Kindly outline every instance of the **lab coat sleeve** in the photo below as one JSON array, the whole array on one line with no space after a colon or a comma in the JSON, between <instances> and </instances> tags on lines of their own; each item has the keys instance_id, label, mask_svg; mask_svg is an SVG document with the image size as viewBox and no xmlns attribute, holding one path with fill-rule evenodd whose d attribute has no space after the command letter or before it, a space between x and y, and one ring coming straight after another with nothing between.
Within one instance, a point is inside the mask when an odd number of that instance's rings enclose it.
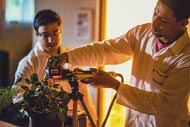
<instances>
[{"instance_id":1,"label":"lab coat sleeve","mask_svg":"<svg viewBox=\"0 0 190 127\"><path fill-rule=\"evenodd\" d=\"M147 27L147 25L151 26L150 25L149 23L142 28L141 26L135 27L129 30L127 33L120 36L116 38L112 39L105 40L100 42L95 42L91 44L76 48L68 52L68 55L69 63L74 66L99 66L113 64L119 64L125 62L133 57L135 49L139 44L139 42L138 40L143 36L144 36L145 31L150 31L149 27ZM151 32L146 32L149 33Z\"/></svg>"},{"instance_id":2,"label":"lab coat sleeve","mask_svg":"<svg viewBox=\"0 0 190 127\"><path fill-rule=\"evenodd\" d=\"M163 87L159 93L154 92L150 92L142 90L139 89L125 84L120 84L120 86L118 90L117 103L147 114L154 115L160 115L177 114L181 113L186 106L187 101L188 99L190 87L190 68L188 67L189 68L179 69L181 70L171 72L166 79L163 85Z\"/></svg>"},{"instance_id":3,"label":"lab coat sleeve","mask_svg":"<svg viewBox=\"0 0 190 127\"><path fill-rule=\"evenodd\" d=\"M33 67L27 60L26 61L27 57L25 57L20 61L15 74L15 79L14 83L12 87L14 88L16 87L20 87L22 85L26 85L24 86L30 87L30 85L26 83L25 79L27 78L29 79L31 74L32 74ZM14 104L15 103L22 101L24 92L24 90L20 89L19 93L17 95L13 100Z\"/></svg>"},{"instance_id":4,"label":"lab coat sleeve","mask_svg":"<svg viewBox=\"0 0 190 127\"><path fill-rule=\"evenodd\" d=\"M33 67L26 59L28 59L26 57L20 61L15 74L15 78L14 85L16 85L20 82L24 83L23 84L23 85L27 85L25 81L25 78L29 78L32 73Z\"/></svg>"},{"instance_id":5,"label":"lab coat sleeve","mask_svg":"<svg viewBox=\"0 0 190 127\"><path fill-rule=\"evenodd\" d=\"M127 42L126 35L124 35L115 39L106 40L101 42L93 43L90 45L88 45L74 49L68 52L69 62L70 63L74 66L100 66L106 64L118 64L124 62L129 59L132 58L133 53L131 44Z\"/></svg>"}]
</instances>

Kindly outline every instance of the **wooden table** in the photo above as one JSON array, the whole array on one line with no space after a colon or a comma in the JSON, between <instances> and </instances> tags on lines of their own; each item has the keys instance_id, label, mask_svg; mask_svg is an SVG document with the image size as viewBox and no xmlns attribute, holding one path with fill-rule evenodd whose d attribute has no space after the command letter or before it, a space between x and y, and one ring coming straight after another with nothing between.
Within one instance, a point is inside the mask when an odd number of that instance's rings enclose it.
<instances>
[{"instance_id":1,"label":"wooden table","mask_svg":"<svg viewBox=\"0 0 190 127\"><path fill-rule=\"evenodd\" d=\"M0 120L0 127L19 127L17 126L7 122L3 121Z\"/></svg>"}]
</instances>

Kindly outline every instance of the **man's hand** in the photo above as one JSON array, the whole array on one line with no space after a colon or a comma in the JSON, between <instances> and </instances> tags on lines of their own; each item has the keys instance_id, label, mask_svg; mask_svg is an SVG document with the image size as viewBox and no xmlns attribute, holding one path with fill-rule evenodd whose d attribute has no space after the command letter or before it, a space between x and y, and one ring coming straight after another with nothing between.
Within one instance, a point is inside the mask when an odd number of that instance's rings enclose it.
<instances>
[{"instance_id":1,"label":"man's hand","mask_svg":"<svg viewBox=\"0 0 190 127\"><path fill-rule=\"evenodd\" d=\"M65 51L65 53L63 53L59 55L50 57L47 62L47 67L53 67L62 66L66 63L68 63L68 55Z\"/></svg>"},{"instance_id":2,"label":"man's hand","mask_svg":"<svg viewBox=\"0 0 190 127\"><path fill-rule=\"evenodd\" d=\"M111 75L107 72L100 70L99 70L95 76L90 78L87 78L80 81L83 83L90 84L94 85L98 87L111 88L115 89L117 91L119 87L120 83L118 80L113 77L112 78L113 72Z\"/></svg>"}]
</instances>

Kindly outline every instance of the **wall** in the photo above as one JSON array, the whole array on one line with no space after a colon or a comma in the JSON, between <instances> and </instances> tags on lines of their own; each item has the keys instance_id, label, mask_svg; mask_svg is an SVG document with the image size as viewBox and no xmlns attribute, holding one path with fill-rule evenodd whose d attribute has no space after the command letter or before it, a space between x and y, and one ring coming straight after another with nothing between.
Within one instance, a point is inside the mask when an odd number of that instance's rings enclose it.
<instances>
[{"instance_id":1,"label":"wall","mask_svg":"<svg viewBox=\"0 0 190 127\"><path fill-rule=\"evenodd\" d=\"M16 23L9 26L6 25L4 21L4 12L5 4L6 0L0 0L0 50L5 50L9 52L10 66L10 71L9 75L10 83L11 86L14 80L14 74L16 70L19 60L25 56L29 51L32 47L32 46L36 41L35 35L33 29L32 24L28 25L25 25ZM78 39L74 37L75 28L74 26L76 22L75 21L76 16L75 16L77 9L81 8L90 9L93 11L93 12L95 16L96 0L35 0L35 6L36 12L39 10L46 8L52 9L59 13L63 18L64 23L63 24L63 43L67 46L72 48L78 46L88 43L89 43L94 40L93 39L89 40L85 40L81 41L77 40Z\"/></svg>"},{"instance_id":2,"label":"wall","mask_svg":"<svg viewBox=\"0 0 190 127\"><path fill-rule=\"evenodd\" d=\"M36 0L36 12L42 9L52 9L62 16L63 20L63 44L67 46L72 48L75 47L88 43L92 42L95 39L93 38L89 40L78 40L76 36L75 38L75 34L76 14L79 8L80 9L89 9L92 11L93 15L93 17L95 17L96 1L97 0L54 0L56 1L48 0ZM94 22L95 18L93 18L92 23L93 21L92 29L93 27L93 32L94 30L95 25ZM34 37L34 41L33 41L35 44L35 36ZM94 33L95 32L91 33L94 34ZM32 34L34 35L36 34Z\"/></svg>"},{"instance_id":3,"label":"wall","mask_svg":"<svg viewBox=\"0 0 190 127\"><path fill-rule=\"evenodd\" d=\"M14 84L13 83L14 78L14 74L16 70L17 64L18 66L18 61L28 53L31 48L32 44L32 30L30 26L24 26L17 24L13 24L15 25L10 27L5 30L1 31L0 36L0 50L4 50L9 52L9 58L10 68L9 66L10 76L9 74L10 85ZM2 60L1 62L3 62Z\"/></svg>"},{"instance_id":4,"label":"wall","mask_svg":"<svg viewBox=\"0 0 190 127\"><path fill-rule=\"evenodd\" d=\"M9 52L9 81L10 85L14 84L13 83L14 78L14 74L16 70L17 64L18 66L18 61L28 53L31 48L32 44L32 28L31 24L26 25L15 23L8 25L5 23L4 18L4 12L5 0L0 0L0 50L4 50L8 52ZM0 62L4 62L2 61L0 61Z\"/></svg>"}]
</instances>

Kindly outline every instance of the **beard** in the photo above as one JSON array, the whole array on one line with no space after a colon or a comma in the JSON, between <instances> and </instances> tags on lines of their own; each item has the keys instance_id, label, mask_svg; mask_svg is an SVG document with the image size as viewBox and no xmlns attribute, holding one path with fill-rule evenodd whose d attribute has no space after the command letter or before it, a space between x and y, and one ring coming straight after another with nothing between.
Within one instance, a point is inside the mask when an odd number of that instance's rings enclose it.
<instances>
[{"instance_id":1,"label":"beard","mask_svg":"<svg viewBox=\"0 0 190 127\"><path fill-rule=\"evenodd\" d=\"M154 35L157 37L163 37L163 35L159 32L152 29L153 36Z\"/></svg>"},{"instance_id":2,"label":"beard","mask_svg":"<svg viewBox=\"0 0 190 127\"><path fill-rule=\"evenodd\" d=\"M158 38L163 37L162 34L154 33L153 34Z\"/></svg>"},{"instance_id":3,"label":"beard","mask_svg":"<svg viewBox=\"0 0 190 127\"><path fill-rule=\"evenodd\" d=\"M163 35L160 30L156 27L151 26L153 27L151 28L153 35L155 35L157 37L162 37Z\"/></svg>"}]
</instances>

